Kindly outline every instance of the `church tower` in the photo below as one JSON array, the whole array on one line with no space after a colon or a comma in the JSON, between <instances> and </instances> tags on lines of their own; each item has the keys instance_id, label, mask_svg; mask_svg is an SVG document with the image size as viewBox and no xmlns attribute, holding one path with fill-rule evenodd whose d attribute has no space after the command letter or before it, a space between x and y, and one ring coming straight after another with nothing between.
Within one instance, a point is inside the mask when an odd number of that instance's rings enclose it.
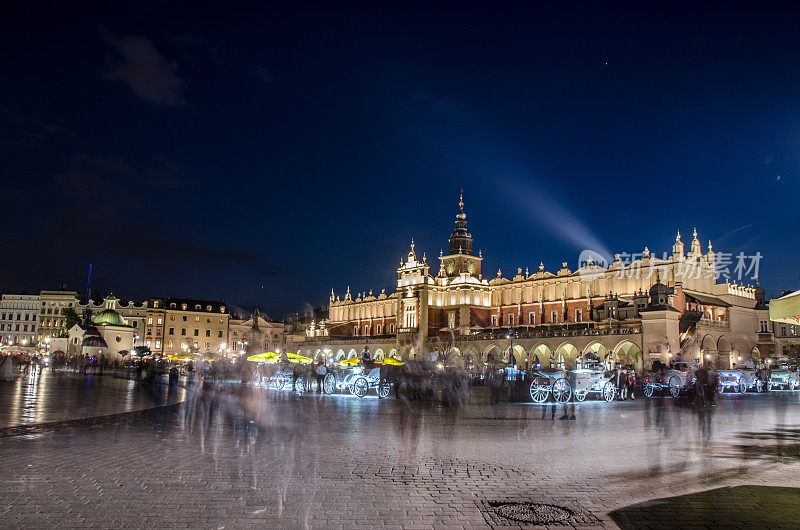
<instances>
[{"instance_id":1,"label":"church tower","mask_svg":"<svg viewBox=\"0 0 800 530\"><path fill-rule=\"evenodd\" d=\"M480 277L482 256L475 256L473 249L473 239L467 228L467 222L464 210L463 195L462 191L459 202L459 211L456 216L455 227L449 239L449 247L447 255L440 255L440 267L439 276L452 277L465 273L475 277Z\"/></svg>"}]
</instances>

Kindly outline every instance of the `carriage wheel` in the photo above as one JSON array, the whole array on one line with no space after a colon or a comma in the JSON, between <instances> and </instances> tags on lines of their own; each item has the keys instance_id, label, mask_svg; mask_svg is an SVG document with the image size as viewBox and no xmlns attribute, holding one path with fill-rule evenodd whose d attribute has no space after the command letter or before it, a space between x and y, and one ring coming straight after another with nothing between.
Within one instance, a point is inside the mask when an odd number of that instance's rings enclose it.
<instances>
[{"instance_id":1,"label":"carriage wheel","mask_svg":"<svg viewBox=\"0 0 800 530\"><path fill-rule=\"evenodd\" d=\"M577 401L582 402L585 400L588 394L588 390L576 390L575 393L575 397Z\"/></svg>"},{"instance_id":2,"label":"carriage wheel","mask_svg":"<svg viewBox=\"0 0 800 530\"><path fill-rule=\"evenodd\" d=\"M628 387L627 385L623 385L620 389L620 399L623 400L627 400L628 398Z\"/></svg>"},{"instance_id":3,"label":"carriage wheel","mask_svg":"<svg viewBox=\"0 0 800 530\"><path fill-rule=\"evenodd\" d=\"M316 378L317 377L315 377L310 380L310 388L311 392L316 393L318 393L319 389L319 384L320 384Z\"/></svg>"},{"instance_id":4,"label":"carriage wheel","mask_svg":"<svg viewBox=\"0 0 800 530\"><path fill-rule=\"evenodd\" d=\"M561 403L565 403L569 401L572 394L571 385L565 378L561 378L556 380L553 384L552 389L553 396L556 402Z\"/></svg>"},{"instance_id":5,"label":"carriage wheel","mask_svg":"<svg viewBox=\"0 0 800 530\"><path fill-rule=\"evenodd\" d=\"M550 389L548 385L539 381L535 380L530 384L530 394L533 402L538 403L543 403L549 398Z\"/></svg>"},{"instance_id":6,"label":"carriage wheel","mask_svg":"<svg viewBox=\"0 0 800 530\"><path fill-rule=\"evenodd\" d=\"M284 374L279 372L273 377L272 384L273 388L277 390L282 390L286 386L288 377Z\"/></svg>"},{"instance_id":7,"label":"carriage wheel","mask_svg":"<svg viewBox=\"0 0 800 530\"><path fill-rule=\"evenodd\" d=\"M774 386L771 380L767 384L767 390L769 391L773 391L774 387Z\"/></svg>"},{"instance_id":8,"label":"carriage wheel","mask_svg":"<svg viewBox=\"0 0 800 530\"><path fill-rule=\"evenodd\" d=\"M357 378L352 385L352 393L358 397L363 398L367 393L369 388L369 384L366 378L362 377Z\"/></svg>"},{"instance_id":9,"label":"carriage wheel","mask_svg":"<svg viewBox=\"0 0 800 530\"><path fill-rule=\"evenodd\" d=\"M615 399L616 395L616 388L613 382L609 381L604 384L603 390L603 397L606 402L611 402Z\"/></svg>"},{"instance_id":10,"label":"carriage wheel","mask_svg":"<svg viewBox=\"0 0 800 530\"><path fill-rule=\"evenodd\" d=\"M376 389L379 398L384 398L388 397L390 393L391 385L389 381L385 379L381 379L377 388Z\"/></svg>"},{"instance_id":11,"label":"carriage wheel","mask_svg":"<svg viewBox=\"0 0 800 530\"><path fill-rule=\"evenodd\" d=\"M325 376L323 380L323 391L327 394L333 394L336 390L336 376L332 372L328 372Z\"/></svg>"},{"instance_id":12,"label":"carriage wheel","mask_svg":"<svg viewBox=\"0 0 800 530\"><path fill-rule=\"evenodd\" d=\"M294 392L298 395L302 395L306 390L306 380L304 376L299 376L295 381L294 388Z\"/></svg>"},{"instance_id":13,"label":"carriage wheel","mask_svg":"<svg viewBox=\"0 0 800 530\"><path fill-rule=\"evenodd\" d=\"M747 392L748 385L744 379L745 378L740 378L738 382L738 392L744 394Z\"/></svg>"},{"instance_id":14,"label":"carriage wheel","mask_svg":"<svg viewBox=\"0 0 800 530\"><path fill-rule=\"evenodd\" d=\"M669 387L669 393L673 398L677 398L680 392L680 380L675 376L671 376L668 383Z\"/></svg>"},{"instance_id":15,"label":"carriage wheel","mask_svg":"<svg viewBox=\"0 0 800 530\"><path fill-rule=\"evenodd\" d=\"M652 383L647 383L644 389L644 395L649 398L653 396L654 391L654 387Z\"/></svg>"},{"instance_id":16,"label":"carriage wheel","mask_svg":"<svg viewBox=\"0 0 800 530\"><path fill-rule=\"evenodd\" d=\"M788 385L791 390L797 390L800 385L800 381L794 380L793 380L790 385Z\"/></svg>"},{"instance_id":17,"label":"carriage wheel","mask_svg":"<svg viewBox=\"0 0 800 530\"><path fill-rule=\"evenodd\" d=\"M761 393L763 390L763 383L760 378L756 378L754 382L755 384L755 389L756 393Z\"/></svg>"}]
</instances>

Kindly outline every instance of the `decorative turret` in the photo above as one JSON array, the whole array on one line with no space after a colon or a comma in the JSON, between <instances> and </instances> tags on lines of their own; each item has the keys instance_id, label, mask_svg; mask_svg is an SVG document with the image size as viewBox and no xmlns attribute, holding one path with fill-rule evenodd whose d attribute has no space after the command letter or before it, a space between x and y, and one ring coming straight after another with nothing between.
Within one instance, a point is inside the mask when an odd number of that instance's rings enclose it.
<instances>
[{"instance_id":1,"label":"decorative turret","mask_svg":"<svg viewBox=\"0 0 800 530\"><path fill-rule=\"evenodd\" d=\"M681 239L680 231L678 231L673 249L673 257L684 257L684 245Z\"/></svg>"},{"instance_id":2,"label":"decorative turret","mask_svg":"<svg viewBox=\"0 0 800 530\"><path fill-rule=\"evenodd\" d=\"M668 305L669 298L668 297L672 292L672 290L660 281L660 271L657 271L656 283L649 289L650 301L650 306L664 306Z\"/></svg>"},{"instance_id":3,"label":"decorative turret","mask_svg":"<svg viewBox=\"0 0 800 530\"><path fill-rule=\"evenodd\" d=\"M450 237L449 242L449 255L460 254L474 255L473 250L473 240L471 235L467 230L467 224L466 215L464 211L463 194L462 190L459 201L459 211L456 217L455 228Z\"/></svg>"},{"instance_id":4,"label":"decorative turret","mask_svg":"<svg viewBox=\"0 0 800 530\"><path fill-rule=\"evenodd\" d=\"M467 222L464 210L463 189L459 199L459 210L456 216L455 227L449 239L448 255L440 255L440 269L439 276L454 277L464 273L480 278L481 255L476 256L473 250L473 239L467 228Z\"/></svg>"},{"instance_id":5,"label":"decorative turret","mask_svg":"<svg viewBox=\"0 0 800 530\"><path fill-rule=\"evenodd\" d=\"M696 227L693 232L693 239L691 245L691 254L700 256L702 253L702 248L699 240L697 234Z\"/></svg>"}]
</instances>

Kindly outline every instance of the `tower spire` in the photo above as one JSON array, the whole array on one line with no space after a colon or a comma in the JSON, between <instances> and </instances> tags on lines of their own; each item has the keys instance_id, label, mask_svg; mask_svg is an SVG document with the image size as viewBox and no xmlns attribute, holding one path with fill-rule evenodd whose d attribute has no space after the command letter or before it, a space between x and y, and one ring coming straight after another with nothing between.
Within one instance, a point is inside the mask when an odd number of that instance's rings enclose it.
<instances>
[{"instance_id":1,"label":"tower spire","mask_svg":"<svg viewBox=\"0 0 800 530\"><path fill-rule=\"evenodd\" d=\"M459 206L459 210L462 214L463 212L464 207L463 198L463 189L462 187L460 191Z\"/></svg>"}]
</instances>

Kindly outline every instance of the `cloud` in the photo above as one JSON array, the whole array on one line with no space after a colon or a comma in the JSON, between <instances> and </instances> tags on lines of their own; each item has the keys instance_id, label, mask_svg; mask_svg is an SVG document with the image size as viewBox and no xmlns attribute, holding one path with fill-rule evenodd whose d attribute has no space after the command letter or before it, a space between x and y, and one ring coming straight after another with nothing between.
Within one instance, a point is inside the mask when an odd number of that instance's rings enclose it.
<instances>
[{"instance_id":1,"label":"cloud","mask_svg":"<svg viewBox=\"0 0 800 530\"><path fill-rule=\"evenodd\" d=\"M128 86L137 96L146 101L154 104L166 106L174 106L186 104L183 93L184 83L178 76L178 69L177 65L160 54L149 40L140 36L131 36L119 38L107 36L106 40L116 49L124 61L104 75L108 79L120 82Z\"/></svg>"}]
</instances>

